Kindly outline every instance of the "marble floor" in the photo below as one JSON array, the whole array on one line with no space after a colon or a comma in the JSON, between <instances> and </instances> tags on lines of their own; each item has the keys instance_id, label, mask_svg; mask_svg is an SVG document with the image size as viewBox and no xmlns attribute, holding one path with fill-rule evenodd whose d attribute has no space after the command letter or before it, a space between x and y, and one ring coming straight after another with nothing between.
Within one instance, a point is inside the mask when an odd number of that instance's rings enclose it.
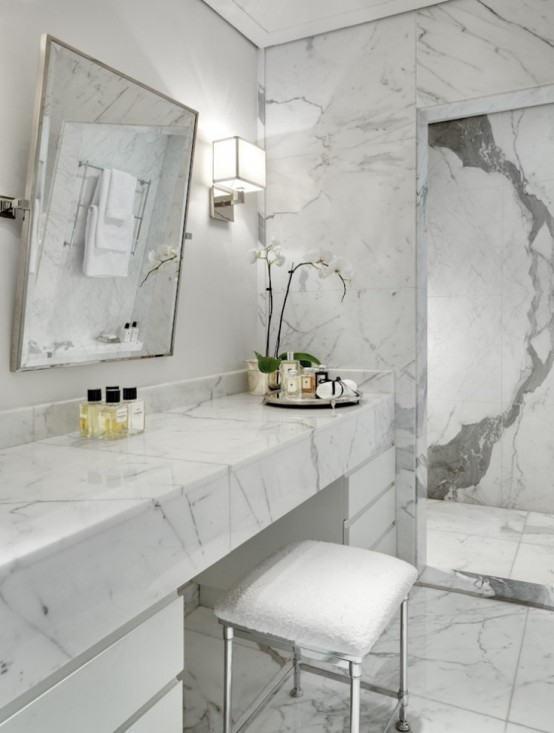
<instances>
[{"instance_id":1,"label":"marble floor","mask_svg":"<svg viewBox=\"0 0 554 733\"><path fill-rule=\"evenodd\" d=\"M554 612L446 591L415 587L410 605L410 722L414 733L554 733L554 649ZM190 733L216 733L221 731L222 667L222 645L220 629L209 609L200 607L187 617L185 695L185 732ZM290 697L285 687L248 730L254 733L345 733L348 729L348 688L343 684L306 674L303 683L306 695L298 700ZM239 640L235 649L235 691L236 709L239 714L284 663L279 652ZM398 624L393 621L364 663L365 674L385 685L396 687L398 663ZM391 713L392 701L372 693L362 692L362 732L382 733Z\"/></svg>"},{"instance_id":2,"label":"marble floor","mask_svg":"<svg viewBox=\"0 0 554 733\"><path fill-rule=\"evenodd\" d=\"M445 568L506 578L549 586L554 586L554 515L548 514L444 501L427 500L427 564L432 567Z\"/></svg>"}]
</instances>

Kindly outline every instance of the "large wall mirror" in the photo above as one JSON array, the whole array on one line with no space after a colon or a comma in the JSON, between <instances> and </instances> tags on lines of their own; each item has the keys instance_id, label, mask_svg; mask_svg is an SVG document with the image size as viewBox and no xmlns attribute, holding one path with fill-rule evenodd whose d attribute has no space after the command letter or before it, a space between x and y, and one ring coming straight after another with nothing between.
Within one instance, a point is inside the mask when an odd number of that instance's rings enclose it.
<instances>
[{"instance_id":1,"label":"large wall mirror","mask_svg":"<svg viewBox=\"0 0 554 733\"><path fill-rule=\"evenodd\" d=\"M26 192L31 207L23 226L24 255L20 264L11 366L16 371L116 360L170 355L172 351L190 179L198 113L47 35L43 40L42 65L37 100L37 117Z\"/></svg>"}]
</instances>

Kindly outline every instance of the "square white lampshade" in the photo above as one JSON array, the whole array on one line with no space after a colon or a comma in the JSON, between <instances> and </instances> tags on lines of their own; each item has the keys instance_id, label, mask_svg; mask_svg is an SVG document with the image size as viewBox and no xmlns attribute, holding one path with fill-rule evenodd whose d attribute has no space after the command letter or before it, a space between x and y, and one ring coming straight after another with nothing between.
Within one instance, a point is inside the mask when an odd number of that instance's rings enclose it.
<instances>
[{"instance_id":1,"label":"square white lampshade","mask_svg":"<svg viewBox=\"0 0 554 733\"><path fill-rule=\"evenodd\" d=\"M249 192L256 191L264 189L266 184L265 169L265 151L257 146L237 136L213 142L213 183L227 188Z\"/></svg>"}]
</instances>

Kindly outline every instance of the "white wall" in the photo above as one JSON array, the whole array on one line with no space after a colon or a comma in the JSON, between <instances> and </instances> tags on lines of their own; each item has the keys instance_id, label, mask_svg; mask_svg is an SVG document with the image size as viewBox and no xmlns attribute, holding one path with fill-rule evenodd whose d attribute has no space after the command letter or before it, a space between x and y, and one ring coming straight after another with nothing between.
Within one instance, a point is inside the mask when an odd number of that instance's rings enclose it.
<instances>
[{"instance_id":1,"label":"white wall","mask_svg":"<svg viewBox=\"0 0 554 733\"><path fill-rule=\"evenodd\" d=\"M255 346L256 312L256 273L245 255L256 239L256 202L254 198L237 213L234 225L215 222L208 218L208 184L211 172L211 140L234 134L255 141L257 128L256 48L199 0L97 0L93 3L80 0L0 0L0 69L3 80L0 126L0 193L21 196L24 189L41 33L46 32L199 111L199 131L189 205L188 230L194 237L186 246L178 316L174 357L13 374L9 370L9 354L18 257L20 224L0 218L0 410L77 397L89 386L123 382L141 385L160 383L240 368Z\"/></svg>"}]
</instances>

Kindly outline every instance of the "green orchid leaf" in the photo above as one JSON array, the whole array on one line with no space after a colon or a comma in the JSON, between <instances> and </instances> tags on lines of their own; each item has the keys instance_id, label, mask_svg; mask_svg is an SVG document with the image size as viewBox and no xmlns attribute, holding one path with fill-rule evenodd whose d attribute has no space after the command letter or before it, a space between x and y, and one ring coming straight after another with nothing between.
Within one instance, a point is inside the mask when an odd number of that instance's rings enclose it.
<instances>
[{"instance_id":1,"label":"green orchid leaf","mask_svg":"<svg viewBox=\"0 0 554 733\"><path fill-rule=\"evenodd\" d=\"M313 365L319 365L320 363L318 358L308 353L302 352L294 352L294 359L300 362L302 367L310 367ZM278 357L282 360L287 359L287 354L283 353Z\"/></svg>"},{"instance_id":2,"label":"green orchid leaf","mask_svg":"<svg viewBox=\"0 0 554 733\"><path fill-rule=\"evenodd\" d=\"M267 356L264 356L257 352L254 352L257 358L258 362L258 367L262 373L271 373L279 369L281 359Z\"/></svg>"}]
</instances>

